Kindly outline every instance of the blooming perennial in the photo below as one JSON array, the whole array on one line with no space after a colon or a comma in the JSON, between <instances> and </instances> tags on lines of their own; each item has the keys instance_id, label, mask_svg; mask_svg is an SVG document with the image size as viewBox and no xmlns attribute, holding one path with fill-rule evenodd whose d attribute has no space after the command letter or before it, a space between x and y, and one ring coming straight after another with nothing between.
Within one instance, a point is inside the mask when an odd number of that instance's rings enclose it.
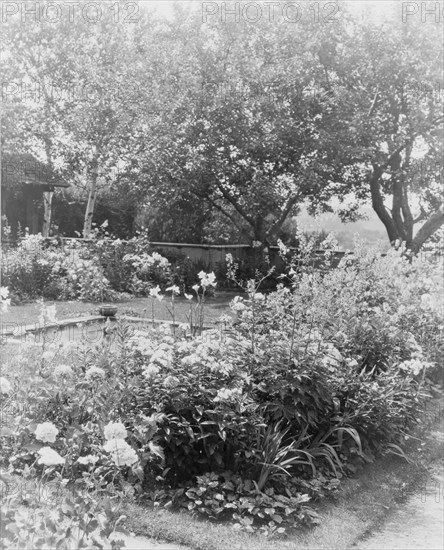
<instances>
[{"instance_id":1,"label":"blooming perennial","mask_svg":"<svg viewBox=\"0 0 444 550\"><path fill-rule=\"evenodd\" d=\"M416 376L425 368L429 368L432 364L419 359L414 358L403 362L399 366L400 369L409 372L415 376Z\"/></svg>"},{"instance_id":2,"label":"blooming perennial","mask_svg":"<svg viewBox=\"0 0 444 550\"><path fill-rule=\"evenodd\" d=\"M173 285L169 287L164 290L169 291L170 291L174 294L180 294L180 290L178 286L177 285Z\"/></svg>"},{"instance_id":3,"label":"blooming perennial","mask_svg":"<svg viewBox=\"0 0 444 550\"><path fill-rule=\"evenodd\" d=\"M66 460L60 456L56 451L49 447L43 447L37 452L40 456L39 461L38 459L38 464L42 464L48 466L64 464Z\"/></svg>"},{"instance_id":4,"label":"blooming perennial","mask_svg":"<svg viewBox=\"0 0 444 550\"><path fill-rule=\"evenodd\" d=\"M202 271L198 273L198 277L200 278L200 283L203 288L210 286L216 287L217 284L216 279L214 272L208 273L208 274L203 271Z\"/></svg>"},{"instance_id":5,"label":"blooming perennial","mask_svg":"<svg viewBox=\"0 0 444 550\"><path fill-rule=\"evenodd\" d=\"M63 364L55 367L53 371L53 376L57 378L65 378L72 377L73 375L73 371L70 365Z\"/></svg>"},{"instance_id":6,"label":"blooming perennial","mask_svg":"<svg viewBox=\"0 0 444 550\"><path fill-rule=\"evenodd\" d=\"M6 312L11 302L10 298L8 298L9 294L9 289L6 287L0 287L0 305L1 305L0 309L2 312Z\"/></svg>"},{"instance_id":7,"label":"blooming perennial","mask_svg":"<svg viewBox=\"0 0 444 550\"><path fill-rule=\"evenodd\" d=\"M127 436L127 431L123 423L119 422L110 422L105 426L104 431L105 439L108 441L112 439L125 439Z\"/></svg>"},{"instance_id":8,"label":"blooming perennial","mask_svg":"<svg viewBox=\"0 0 444 550\"><path fill-rule=\"evenodd\" d=\"M117 466L130 466L134 464L138 461L138 457L136 453L132 447L123 439L117 439L113 438L108 441L103 447L105 451L111 454L113 460Z\"/></svg>"},{"instance_id":9,"label":"blooming perennial","mask_svg":"<svg viewBox=\"0 0 444 550\"><path fill-rule=\"evenodd\" d=\"M85 376L86 380L88 381L104 379L106 374L104 370L102 368L93 366L86 371Z\"/></svg>"},{"instance_id":10,"label":"blooming perennial","mask_svg":"<svg viewBox=\"0 0 444 550\"><path fill-rule=\"evenodd\" d=\"M243 301L243 297L237 296L231 301L230 305L230 309L233 311L238 312L242 311L246 309L246 306Z\"/></svg>"},{"instance_id":11,"label":"blooming perennial","mask_svg":"<svg viewBox=\"0 0 444 550\"><path fill-rule=\"evenodd\" d=\"M156 298L159 302L163 300L164 296L160 294L161 290L158 284L157 286L150 289L149 293L151 297Z\"/></svg>"},{"instance_id":12,"label":"blooming perennial","mask_svg":"<svg viewBox=\"0 0 444 550\"><path fill-rule=\"evenodd\" d=\"M37 439L43 442L54 443L59 432L59 431L53 423L49 422L43 422L45 423L38 424L35 431L36 440Z\"/></svg>"},{"instance_id":13,"label":"blooming perennial","mask_svg":"<svg viewBox=\"0 0 444 550\"><path fill-rule=\"evenodd\" d=\"M0 377L0 393L3 394L9 394L11 391L12 387L10 383L6 378L2 377Z\"/></svg>"},{"instance_id":14,"label":"blooming perennial","mask_svg":"<svg viewBox=\"0 0 444 550\"><path fill-rule=\"evenodd\" d=\"M168 387L172 388L177 387L180 383L180 381L177 377L173 376L167 376L164 381L163 384L164 387L168 388Z\"/></svg>"},{"instance_id":15,"label":"blooming perennial","mask_svg":"<svg viewBox=\"0 0 444 550\"><path fill-rule=\"evenodd\" d=\"M214 402L224 402L233 403L239 401L242 395L242 391L237 388L231 389L227 388L223 388L217 392L215 399L214 397Z\"/></svg>"}]
</instances>

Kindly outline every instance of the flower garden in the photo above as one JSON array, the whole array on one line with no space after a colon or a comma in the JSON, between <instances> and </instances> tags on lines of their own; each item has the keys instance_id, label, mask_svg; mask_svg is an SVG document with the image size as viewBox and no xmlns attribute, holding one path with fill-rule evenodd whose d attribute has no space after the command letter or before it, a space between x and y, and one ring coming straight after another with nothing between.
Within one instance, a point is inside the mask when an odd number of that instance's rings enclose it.
<instances>
[{"instance_id":1,"label":"flower garden","mask_svg":"<svg viewBox=\"0 0 444 550\"><path fill-rule=\"evenodd\" d=\"M442 262L405 259L395 250L382 257L378 250L357 246L353 258L344 258L338 267L331 270L327 251L322 266L315 269L306 257L288 258L285 276L273 292L261 292L261 278L239 281L235 264L228 257L228 273L245 291L231 301L231 316L225 315L218 329L204 330L205 297L218 290L215 274L199 272L193 284L172 277L167 259L137 249L139 243L110 243L119 252L100 264L82 249L83 263L69 264L71 253L46 246L34 236L26 242L34 247L25 259L13 251L5 268L9 289L2 288L2 309L10 307L10 297L42 295L35 272L40 269L44 288L62 297L109 299L117 292L145 293L155 301L166 301L174 321L175 299L183 293L189 304L189 324L176 331L175 325L136 327L118 320L109 337L94 346L85 341L22 343L3 342L1 464L4 495L1 526L3 548L121 548L120 532L126 532L118 503L129 500L152 506L186 511L211 521L229 521L234 527L270 537L285 536L297 528L317 524L316 504L339 491L342 479L386 452L404 456L403 442L409 430L418 422L432 386L442 380L443 324ZM118 256L122 260L112 282L106 267ZM25 496L19 488L31 483L41 489ZM55 316L42 304L42 323ZM50 514L38 514L41 508L57 501ZM99 242L94 244L94 254L110 250ZM27 286L26 270L32 270L33 288ZM119 249L132 245L133 251ZM29 508L35 511L30 522Z\"/></svg>"},{"instance_id":2,"label":"flower garden","mask_svg":"<svg viewBox=\"0 0 444 550\"><path fill-rule=\"evenodd\" d=\"M128 498L149 505L185 510L213 521L231 521L237 528L280 537L296 528L317 523L316 502L339 491L341 479L385 452L403 455L402 443L409 429L417 422L431 387L442 378L442 263L414 260L409 262L393 251L383 258L377 250L358 246L352 259L345 258L337 268L328 270L329 254L325 255L324 269L315 269L301 257L288 259L286 282L267 294L260 292L260 280L237 281L245 293L231 300L232 317L225 315L223 328L203 331L205 294L218 287L214 274L201 272L189 295L183 287L190 309L190 325L180 331L164 326L137 329L119 320L111 336L94 346L87 342L28 342L18 347L10 342L3 343L2 398L2 476L7 496L2 507L2 536L4 548L71 548L119 548L123 544L116 535L123 526L117 503ZM174 318L174 300L182 291L176 284L160 288L158 273L168 267L162 256L123 257L124 267L129 262L139 276L130 282L140 289L142 285L153 300L166 300ZM57 511L29 522L23 503L19 480L30 480L54 491L45 500L58 499ZM63 291L96 296L109 288L105 282L92 289L85 269L78 282L67 264L61 259L50 263L52 271L65 272ZM8 289L2 288L2 308L9 307ZM236 280L236 265L228 259L229 276ZM42 304L42 322L55 315ZM49 247L45 254L58 254ZM39 270L47 266L39 259Z\"/></svg>"}]
</instances>

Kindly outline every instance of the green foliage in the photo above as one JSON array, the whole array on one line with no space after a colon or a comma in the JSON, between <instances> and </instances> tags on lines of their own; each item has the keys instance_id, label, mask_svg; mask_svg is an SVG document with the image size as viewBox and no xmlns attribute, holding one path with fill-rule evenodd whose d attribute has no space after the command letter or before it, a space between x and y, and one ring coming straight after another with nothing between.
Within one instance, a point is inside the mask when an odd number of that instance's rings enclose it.
<instances>
[{"instance_id":1,"label":"green foliage","mask_svg":"<svg viewBox=\"0 0 444 550\"><path fill-rule=\"evenodd\" d=\"M239 528L243 528L249 532L257 530L267 536L285 533L287 528L300 524L311 525L318 522L317 514L305 504L311 499L305 494L297 493L293 494L289 491L285 494L277 494L273 488L269 488L262 492L253 480L245 479L228 471L218 475L210 473L197 477L196 486L188 489L180 499L182 505L189 510L210 518L220 520L230 518L234 521L234 525Z\"/></svg>"},{"instance_id":2,"label":"green foliage","mask_svg":"<svg viewBox=\"0 0 444 550\"><path fill-rule=\"evenodd\" d=\"M102 548L106 547L112 550L119 550L125 546L123 540L117 536L127 532L118 525L122 522L123 517L118 515L117 507L109 501L99 505L93 495L79 493L67 498L53 510L49 511L42 510L24 509L16 499L11 499L7 502L2 502L1 509L0 534L0 546L1 550L9 548L26 549L31 547L38 549L55 548L61 550L69 550L73 548ZM110 540L110 534L115 536Z\"/></svg>"}]
</instances>

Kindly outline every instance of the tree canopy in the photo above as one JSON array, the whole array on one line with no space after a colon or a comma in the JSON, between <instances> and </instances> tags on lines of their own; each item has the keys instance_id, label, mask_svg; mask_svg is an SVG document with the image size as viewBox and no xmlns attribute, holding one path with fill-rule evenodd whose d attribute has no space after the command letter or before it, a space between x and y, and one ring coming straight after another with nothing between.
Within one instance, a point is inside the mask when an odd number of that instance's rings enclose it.
<instances>
[{"instance_id":1,"label":"tree canopy","mask_svg":"<svg viewBox=\"0 0 444 550\"><path fill-rule=\"evenodd\" d=\"M415 252L444 222L441 190L443 121L442 106L442 27L431 20L425 23L419 18L403 22L399 12L372 21L341 2L338 16L328 23L307 17L291 24L283 18L264 18L253 24L244 20L210 18L203 22L199 5L193 11L178 2L168 19L144 9L132 25L108 17L93 25L81 18L64 22L23 25L11 16L2 39L5 50L6 97L3 121L3 146L8 150L45 151L47 161L80 188L88 200L83 232L89 233L96 197L122 192L154 217L149 224L159 227L158 236L200 240L214 237L215 231L239 240L274 241L281 235L284 222L306 204L311 212L332 211L332 198L340 200L340 215L345 221L358 218L361 206L370 202L386 229L390 242L403 241ZM39 83L39 101L18 99L17 84L28 86Z\"/></svg>"}]
</instances>

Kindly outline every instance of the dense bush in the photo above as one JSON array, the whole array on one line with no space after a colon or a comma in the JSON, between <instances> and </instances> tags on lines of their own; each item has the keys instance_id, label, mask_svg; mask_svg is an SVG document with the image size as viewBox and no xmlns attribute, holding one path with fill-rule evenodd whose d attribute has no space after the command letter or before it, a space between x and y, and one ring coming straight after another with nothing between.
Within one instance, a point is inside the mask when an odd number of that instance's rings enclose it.
<instances>
[{"instance_id":1,"label":"dense bush","mask_svg":"<svg viewBox=\"0 0 444 550\"><path fill-rule=\"evenodd\" d=\"M17 246L3 251L1 272L3 285L8 288L14 301L20 301L42 297L55 300L69 300L76 299L95 302L116 300L122 292L134 295L146 295L153 286L159 284L164 288L171 281L170 264L165 258L156 252L151 252L145 235L141 235L128 241L110 238L101 231L96 231L94 238L89 241L67 241L64 246L54 241L45 240L41 235L26 235Z\"/></svg>"}]
</instances>

